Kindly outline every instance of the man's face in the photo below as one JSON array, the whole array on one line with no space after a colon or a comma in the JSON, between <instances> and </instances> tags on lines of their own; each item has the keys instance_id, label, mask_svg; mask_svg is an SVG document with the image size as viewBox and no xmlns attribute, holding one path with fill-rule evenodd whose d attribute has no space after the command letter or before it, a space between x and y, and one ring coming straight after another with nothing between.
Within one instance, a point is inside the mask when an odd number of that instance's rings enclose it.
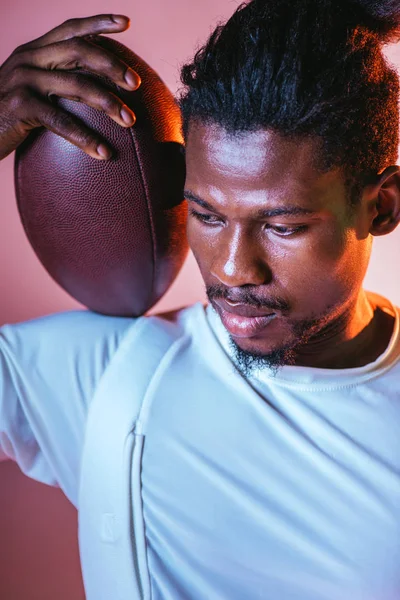
<instances>
[{"instance_id":1,"label":"man's face","mask_svg":"<svg viewBox=\"0 0 400 600\"><path fill-rule=\"evenodd\" d=\"M194 123L190 126L186 148L186 196L189 206L188 239L206 285L208 298L220 315L240 358L261 356L270 367L293 361L293 350L321 336L352 307L357 298L367 268L371 247L370 225L372 208L363 203L353 213L349 208L342 172L338 168L321 175L312 164L317 148L315 140L289 141L273 132L264 130L232 136L217 126Z\"/></svg>"}]
</instances>

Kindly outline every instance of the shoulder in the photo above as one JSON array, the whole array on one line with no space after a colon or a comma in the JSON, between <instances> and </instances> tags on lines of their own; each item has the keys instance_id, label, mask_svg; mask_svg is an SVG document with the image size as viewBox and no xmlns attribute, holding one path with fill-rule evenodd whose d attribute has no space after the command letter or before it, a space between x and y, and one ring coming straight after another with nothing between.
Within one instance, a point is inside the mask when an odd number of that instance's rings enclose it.
<instances>
[{"instance_id":1,"label":"shoulder","mask_svg":"<svg viewBox=\"0 0 400 600\"><path fill-rule=\"evenodd\" d=\"M399 307L394 306L391 301L385 297L375 292L367 291L366 294L369 301L374 311L375 310L379 310L387 314L392 316L394 319L396 316L396 312L400 311Z\"/></svg>"},{"instance_id":2,"label":"shoulder","mask_svg":"<svg viewBox=\"0 0 400 600\"><path fill-rule=\"evenodd\" d=\"M153 316L166 321L173 323L177 323L189 321L196 318L196 315L198 315L199 311L204 311L206 305L199 301L191 305L184 306L179 308L164 312L160 313L155 313Z\"/></svg>"},{"instance_id":3,"label":"shoulder","mask_svg":"<svg viewBox=\"0 0 400 600\"><path fill-rule=\"evenodd\" d=\"M101 315L88 310L76 310L48 315L14 324L6 324L0 327L0 344L4 350L10 349L17 356L23 356L28 360L31 354L37 359L42 354L54 356L58 353L64 357L77 354L89 356L94 353L104 357L115 352L125 338L129 338L133 341L137 332L147 325L153 325L152 330L171 331L177 335L184 334L199 322L204 311L204 306L198 302L192 305L147 316L133 318Z\"/></svg>"},{"instance_id":4,"label":"shoulder","mask_svg":"<svg viewBox=\"0 0 400 600\"><path fill-rule=\"evenodd\" d=\"M137 319L132 318L104 316L87 310L78 310L53 314L25 321L20 323L3 325L0 329L0 340L4 348L11 347L16 355L28 357L32 353L37 359L42 353L55 355L58 351L65 357L68 353L85 353L89 350L103 352L106 347L113 352L130 329L135 326Z\"/></svg>"},{"instance_id":5,"label":"shoulder","mask_svg":"<svg viewBox=\"0 0 400 600\"><path fill-rule=\"evenodd\" d=\"M176 337L184 336L188 336L192 337L196 336L200 333L205 322L205 305L200 301L191 305L160 313L157 313L146 318L147 322L153 329L163 331L169 332Z\"/></svg>"},{"instance_id":6,"label":"shoulder","mask_svg":"<svg viewBox=\"0 0 400 600\"><path fill-rule=\"evenodd\" d=\"M135 324L128 329L118 349L118 356L122 359L123 356L132 356L132 353L137 353L140 358L140 352L145 348L151 350L151 348L162 345L167 346L179 339L188 341L191 338L199 338L204 327L205 321L205 309L201 302L171 310L143 316L136 319Z\"/></svg>"},{"instance_id":7,"label":"shoulder","mask_svg":"<svg viewBox=\"0 0 400 600\"><path fill-rule=\"evenodd\" d=\"M79 402L87 405L104 371L113 357L141 319L105 316L86 310L79 310L53 314L14 324L3 325L0 329L0 362L20 388L34 389L58 398L67 405L71 405L71 398L80 398Z\"/></svg>"}]
</instances>

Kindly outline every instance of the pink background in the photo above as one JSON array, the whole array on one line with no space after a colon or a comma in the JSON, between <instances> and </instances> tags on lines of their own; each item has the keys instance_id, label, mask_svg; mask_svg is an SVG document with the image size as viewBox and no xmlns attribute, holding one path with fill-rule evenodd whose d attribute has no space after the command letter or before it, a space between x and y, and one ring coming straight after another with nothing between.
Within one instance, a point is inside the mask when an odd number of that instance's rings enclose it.
<instances>
[{"instance_id":1,"label":"pink background","mask_svg":"<svg viewBox=\"0 0 400 600\"><path fill-rule=\"evenodd\" d=\"M23 476L14 464L8 462L0 464L0 598L10 600L83 600L84 594L81 579L76 538L76 512L60 491L34 482ZM155 69L175 93L179 85L179 65L190 57L218 21L230 15L239 3L235 0L148 0L136 3L120 0L109 2L102 0L73 0L57 3L46 0L15 0L8 2L0 0L2 32L0 39L0 64L4 61L16 46L33 39L69 18L111 12L125 14L131 17L131 29L116 37L140 55ZM25 237L17 214L13 185L13 155L0 162L0 171L2 212L0 222L0 253L4 258L0 263L0 323L11 323L55 312L81 307L52 281L36 258ZM398 267L400 244L400 228L394 234L376 240L365 287L387 296L395 303L400 304L400 282ZM204 299L203 285L195 262L190 255L176 282L154 311L169 309ZM400 45L387 49L388 56L400 66Z\"/></svg>"}]
</instances>

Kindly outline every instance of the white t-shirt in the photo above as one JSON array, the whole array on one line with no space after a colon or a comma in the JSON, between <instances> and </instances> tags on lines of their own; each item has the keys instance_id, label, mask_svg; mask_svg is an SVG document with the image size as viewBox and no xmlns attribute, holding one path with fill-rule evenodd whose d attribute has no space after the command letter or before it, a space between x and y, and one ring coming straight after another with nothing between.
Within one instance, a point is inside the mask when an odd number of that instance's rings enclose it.
<instances>
[{"instance_id":1,"label":"white t-shirt","mask_svg":"<svg viewBox=\"0 0 400 600\"><path fill-rule=\"evenodd\" d=\"M147 428L142 460L141 492L146 541L146 558L153 600L396 600L400 598L400 340L398 308L393 336L386 351L374 362L361 368L336 370L284 366L276 376L265 370L246 380L233 369L227 335L214 309L197 304L178 312L174 317L191 343L184 343L156 383L147 407ZM4 454L16 460L27 475L61 487L75 505L87 411L98 382L129 329L141 321L74 311L1 328L0 445ZM140 348L132 355L132 361L140 361Z\"/></svg>"}]
</instances>

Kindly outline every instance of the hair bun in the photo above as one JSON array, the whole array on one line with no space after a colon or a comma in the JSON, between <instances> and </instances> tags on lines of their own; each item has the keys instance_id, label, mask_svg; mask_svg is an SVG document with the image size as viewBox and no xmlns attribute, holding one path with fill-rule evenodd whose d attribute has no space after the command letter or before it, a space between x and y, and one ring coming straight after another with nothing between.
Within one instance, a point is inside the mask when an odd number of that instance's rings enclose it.
<instances>
[{"instance_id":1,"label":"hair bun","mask_svg":"<svg viewBox=\"0 0 400 600\"><path fill-rule=\"evenodd\" d=\"M366 26L373 32L377 34L381 41L385 43L395 42L400 40L400 0L352 0L348 4L350 8L351 3L358 13L354 15L357 20L357 24ZM344 0L347 4L348 0Z\"/></svg>"}]
</instances>

